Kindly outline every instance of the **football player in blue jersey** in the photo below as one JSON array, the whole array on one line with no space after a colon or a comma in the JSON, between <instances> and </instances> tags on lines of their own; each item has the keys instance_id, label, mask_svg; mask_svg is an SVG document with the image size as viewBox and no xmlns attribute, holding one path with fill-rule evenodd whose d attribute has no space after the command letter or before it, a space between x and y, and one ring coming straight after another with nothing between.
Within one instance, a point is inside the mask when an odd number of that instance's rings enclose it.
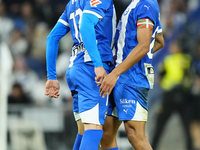
<instances>
[{"instance_id":1,"label":"football player in blue jersey","mask_svg":"<svg viewBox=\"0 0 200 150\"><path fill-rule=\"evenodd\" d=\"M47 80L45 90L45 95L56 98L59 96L59 83L56 76L56 61L59 43L59 40L70 31L74 43L72 47L72 54L70 58L70 63L66 75L67 82L73 98L73 108L74 114L78 127L78 132L73 150L97 150L98 146L103 134L103 127L108 107L108 97L101 97L99 93L100 87L96 84L95 80L102 82L105 76L110 72L113 67L113 54L111 48L114 42L115 29L116 25L116 18L114 6L112 0L70 0L66 7L64 12L60 17L54 28L52 30L47 39L46 55L47 69Z\"/></svg>"},{"instance_id":2,"label":"football player in blue jersey","mask_svg":"<svg viewBox=\"0 0 200 150\"><path fill-rule=\"evenodd\" d=\"M132 146L137 150L153 150L145 134L145 128L148 112L148 104L147 97L149 89L153 89L154 77L154 72L152 64L153 53L155 52L164 46L164 41L162 33L162 28L160 22L160 15L159 6L156 0L133 0L126 9L122 15L117 27L115 40L116 56L116 67L112 71L112 72L105 77L102 83L95 81L100 85L101 83L100 94L104 97L110 94L113 88L114 103L115 107L112 104L109 108L108 113L104 127L104 134L101 141L101 149L117 150L116 135L118 128L123 120L128 139Z\"/></svg>"}]
</instances>

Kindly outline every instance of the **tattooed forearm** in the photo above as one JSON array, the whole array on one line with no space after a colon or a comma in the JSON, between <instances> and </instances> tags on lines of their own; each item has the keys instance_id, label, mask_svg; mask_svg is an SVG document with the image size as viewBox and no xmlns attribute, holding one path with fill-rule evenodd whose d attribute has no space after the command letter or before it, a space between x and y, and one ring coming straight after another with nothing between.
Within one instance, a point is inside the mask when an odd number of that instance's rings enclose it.
<instances>
[{"instance_id":1,"label":"tattooed forearm","mask_svg":"<svg viewBox=\"0 0 200 150\"><path fill-rule=\"evenodd\" d=\"M155 48L158 44L159 43L161 42L156 38L155 41L154 46ZM162 33L157 33L157 36L162 36Z\"/></svg>"},{"instance_id":2,"label":"tattooed forearm","mask_svg":"<svg viewBox=\"0 0 200 150\"><path fill-rule=\"evenodd\" d=\"M155 40L154 45L154 49L158 46L159 42L158 40Z\"/></svg>"},{"instance_id":3,"label":"tattooed forearm","mask_svg":"<svg viewBox=\"0 0 200 150\"><path fill-rule=\"evenodd\" d=\"M162 32L161 33L157 33L158 36L162 36L163 35Z\"/></svg>"},{"instance_id":4,"label":"tattooed forearm","mask_svg":"<svg viewBox=\"0 0 200 150\"><path fill-rule=\"evenodd\" d=\"M163 47L163 46L160 40L161 39L163 38L163 34L162 33L158 33L156 36L155 42L154 43L153 52L155 52L159 50L159 49Z\"/></svg>"}]
</instances>

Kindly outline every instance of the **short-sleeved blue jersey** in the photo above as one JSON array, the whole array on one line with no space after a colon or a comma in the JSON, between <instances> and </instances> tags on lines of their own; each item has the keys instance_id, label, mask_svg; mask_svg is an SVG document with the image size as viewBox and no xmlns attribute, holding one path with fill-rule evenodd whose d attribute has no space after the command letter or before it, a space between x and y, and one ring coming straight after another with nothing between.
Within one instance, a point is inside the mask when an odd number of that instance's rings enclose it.
<instances>
[{"instance_id":1,"label":"short-sleeved blue jersey","mask_svg":"<svg viewBox=\"0 0 200 150\"><path fill-rule=\"evenodd\" d=\"M137 21L140 19L150 19L154 24L154 25L149 52L138 62L132 67L124 73L124 75L128 75L131 80L133 85L141 87L148 88L148 89L153 87L153 79L151 75L152 74L154 73L152 65L153 52L153 48L155 40L156 34L162 32L162 28L160 22L160 13L159 6L157 2L157 0L133 0L126 9L122 15L117 27L116 35L115 39L116 57L116 65L119 65L129 54L138 43L137 36Z\"/></svg>"},{"instance_id":2,"label":"short-sleeved blue jersey","mask_svg":"<svg viewBox=\"0 0 200 150\"><path fill-rule=\"evenodd\" d=\"M96 38L97 46L103 63L104 62L111 62L112 64L113 56L111 48L114 42L114 36L116 28L115 29L116 23L116 16L114 6L112 0L70 0L70 2L68 3L64 12L60 17L58 21L69 27L70 27L71 35L72 35L72 39L74 43L72 48L81 44L82 44L82 40L81 35L79 31L81 24L82 13L87 13L92 14L98 17L99 21L95 27ZM70 66L71 66L76 63L85 62L90 62L91 60L89 55L88 54L87 50L85 50L75 55L72 55L70 59Z\"/></svg>"}]
</instances>

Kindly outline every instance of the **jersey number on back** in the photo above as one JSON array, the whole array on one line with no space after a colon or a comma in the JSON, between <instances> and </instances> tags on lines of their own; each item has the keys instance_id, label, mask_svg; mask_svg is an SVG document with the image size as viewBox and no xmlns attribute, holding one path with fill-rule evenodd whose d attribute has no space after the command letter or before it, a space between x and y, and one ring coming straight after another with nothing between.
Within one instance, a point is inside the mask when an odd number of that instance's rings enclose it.
<instances>
[{"instance_id":1,"label":"jersey number on back","mask_svg":"<svg viewBox=\"0 0 200 150\"><path fill-rule=\"evenodd\" d=\"M82 42L82 39L80 34L79 31L81 23L82 15L82 11L79 7L76 11L71 13L70 16L70 21L72 18L75 32L75 38L79 41L77 42ZM77 26L78 23L78 28ZM76 21L77 19L77 23Z\"/></svg>"}]
</instances>

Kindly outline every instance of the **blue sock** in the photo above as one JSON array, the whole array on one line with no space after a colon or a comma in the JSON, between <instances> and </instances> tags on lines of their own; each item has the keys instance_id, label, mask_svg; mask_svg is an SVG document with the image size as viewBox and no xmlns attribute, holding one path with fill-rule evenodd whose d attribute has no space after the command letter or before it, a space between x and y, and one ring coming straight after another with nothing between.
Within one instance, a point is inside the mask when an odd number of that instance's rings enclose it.
<instances>
[{"instance_id":1,"label":"blue sock","mask_svg":"<svg viewBox=\"0 0 200 150\"><path fill-rule=\"evenodd\" d=\"M118 150L118 147L114 147L116 148L106 149L107 150Z\"/></svg>"},{"instance_id":2,"label":"blue sock","mask_svg":"<svg viewBox=\"0 0 200 150\"><path fill-rule=\"evenodd\" d=\"M98 147L103 134L103 130L90 129L85 131L84 132L82 140L80 147L80 150L98 150Z\"/></svg>"},{"instance_id":3,"label":"blue sock","mask_svg":"<svg viewBox=\"0 0 200 150\"><path fill-rule=\"evenodd\" d=\"M73 150L79 150L79 148L81 144L81 142L83 135L82 135L78 133L77 134L76 139L74 145Z\"/></svg>"}]
</instances>

